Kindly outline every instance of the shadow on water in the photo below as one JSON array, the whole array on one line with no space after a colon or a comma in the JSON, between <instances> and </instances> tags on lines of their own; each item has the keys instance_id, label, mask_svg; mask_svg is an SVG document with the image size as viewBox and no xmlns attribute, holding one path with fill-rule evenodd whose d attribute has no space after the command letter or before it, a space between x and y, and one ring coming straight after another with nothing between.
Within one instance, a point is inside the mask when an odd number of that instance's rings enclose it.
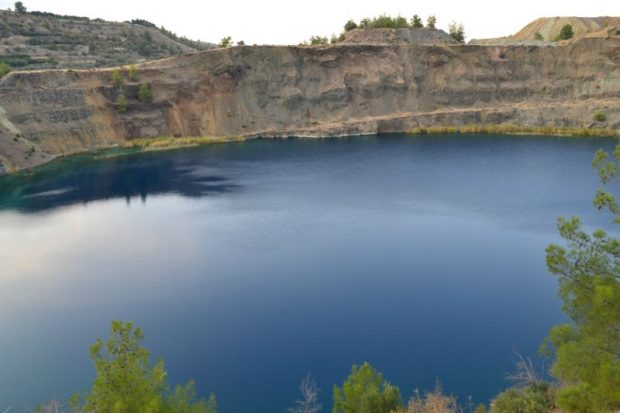
<instances>
[{"instance_id":1,"label":"shadow on water","mask_svg":"<svg viewBox=\"0 0 620 413\"><path fill-rule=\"evenodd\" d=\"M0 178L0 210L14 210L25 213L38 213L73 204L120 198L130 199L134 197L140 197L144 203L148 196L170 194L191 198L197 198L234 191L241 188L215 168L210 168L199 161L186 151L180 151L174 155L157 153L125 156L112 159L93 160L93 156L71 157L40 168L33 173Z\"/></svg>"}]
</instances>

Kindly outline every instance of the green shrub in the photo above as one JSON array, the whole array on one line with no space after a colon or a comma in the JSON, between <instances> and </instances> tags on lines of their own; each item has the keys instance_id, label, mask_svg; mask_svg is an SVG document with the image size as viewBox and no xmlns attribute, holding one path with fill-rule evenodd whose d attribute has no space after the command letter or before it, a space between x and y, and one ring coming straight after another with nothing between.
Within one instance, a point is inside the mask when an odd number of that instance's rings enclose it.
<instances>
[{"instance_id":1,"label":"green shrub","mask_svg":"<svg viewBox=\"0 0 620 413\"><path fill-rule=\"evenodd\" d=\"M317 46L328 45L329 43L329 41L327 37L317 36L312 36L309 41L309 45L312 46Z\"/></svg>"},{"instance_id":2,"label":"green shrub","mask_svg":"<svg viewBox=\"0 0 620 413\"><path fill-rule=\"evenodd\" d=\"M437 20L436 16L432 15L427 18L427 27L430 29L435 29Z\"/></svg>"},{"instance_id":3,"label":"green shrub","mask_svg":"<svg viewBox=\"0 0 620 413\"><path fill-rule=\"evenodd\" d=\"M122 88L118 94L116 101L116 107L118 112L121 113L125 113L127 110L127 101L125 93L123 89Z\"/></svg>"},{"instance_id":4,"label":"green shrub","mask_svg":"<svg viewBox=\"0 0 620 413\"><path fill-rule=\"evenodd\" d=\"M149 27L157 29L157 26L153 23L147 20L141 19L133 19L129 22L132 24L137 25L141 25L145 27Z\"/></svg>"},{"instance_id":5,"label":"green shrub","mask_svg":"<svg viewBox=\"0 0 620 413\"><path fill-rule=\"evenodd\" d=\"M512 388L505 391L498 395L492 403L491 413L549 413L555 408L554 397L554 393L551 387L548 383L540 382L530 384L523 388Z\"/></svg>"},{"instance_id":6,"label":"green shrub","mask_svg":"<svg viewBox=\"0 0 620 413\"><path fill-rule=\"evenodd\" d=\"M600 111L598 111L594 113L593 117L595 121L599 122L603 122L606 120L606 116L604 112Z\"/></svg>"},{"instance_id":7,"label":"green shrub","mask_svg":"<svg viewBox=\"0 0 620 413\"><path fill-rule=\"evenodd\" d=\"M10 73L11 69L9 65L5 63L0 63L0 79L9 73Z\"/></svg>"},{"instance_id":8,"label":"green shrub","mask_svg":"<svg viewBox=\"0 0 620 413\"><path fill-rule=\"evenodd\" d=\"M365 19L360 22L360 28L370 28L374 29L381 28L408 28L410 27L407 19L401 16L392 17L388 15L382 15L369 19Z\"/></svg>"},{"instance_id":9,"label":"green shrub","mask_svg":"<svg viewBox=\"0 0 620 413\"><path fill-rule=\"evenodd\" d=\"M358 28L358 27L357 23L353 20L349 20L345 25L344 28L347 32Z\"/></svg>"},{"instance_id":10,"label":"green shrub","mask_svg":"<svg viewBox=\"0 0 620 413\"><path fill-rule=\"evenodd\" d=\"M449 33L451 37L455 40L460 43L464 43L465 41L465 33L463 25L455 22L451 22L449 26Z\"/></svg>"},{"instance_id":11,"label":"green shrub","mask_svg":"<svg viewBox=\"0 0 620 413\"><path fill-rule=\"evenodd\" d=\"M136 65L130 65L128 69L128 76L130 81L135 82L138 80L138 72L136 67L134 66Z\"/></svg>"},{"instance_id":12,"label":"green shrub","mask_svg":"<svg viewBox=\"0 0 620 413\"><path fill-rule=\"evenodd\" d=\"M343 384L342 389L334 385L333 395L334 403L332 413L389 413L397 409L401 406L400 390L384 379L382 375L367 363L359 367L354 365L349 376Z\"/></svg>"},{"instance_id":13,"label":"green shrub","mask_svg":"<svg viewBox=\"0 0 620 413\"><path fill-rule=\"evenodd\" d=\"M25 14L27 13L27 9L21 1L19 1L14 3L15 11L20 14Z\"/></svg>"},{"instance_id":14,"label":"green shrub","mask_svg":"<svg viewBox=\"0 0 620 413\"><path fill-rule=\"evenodd\" d=\"M123 81L122 74L120 70L121 69L114 69L112 72L111 77L111 81L114 86L119 88L123 86Z\"/></svg>"},{"instance_id":15,"label":"green shrub","mask_svg":"<svg viewBox=\"0 0 620 413\"><path fill-rule=\"evenodd\" d=\"M153 96L152 89L150 84L141 84L139 88L138 93L139 100L143 103L151 103L153 100Z\"/></svg>"},{"instance_id":16,"label":"green shrub","mask_svg":"<svg viewBox=\"0 0 620 413\"><path fill-rule=\"evenodd\" d=\"M233 44L231 36L227 36L223 38L222 39L218 45L218 47L222 48L226 48L232 46Z\"/></svg>"},{"instance_id":17,"label":"green shrub","mask_svg":"<svg viewBox=\"0 0 620 413\"><path fill-rule=\"evenodd\" d=\"M135 49L141 56L148 57L155 55L157 50L150 40L148 40L142 39L135 43Z\"/></svg>"},{"instance_id":18,"label":"green shrub","mask_svg":"<svg viewBox=\"0 0 620 413\"><path fill-rule=\"evenodd\" d=\"M420 16L416 14L409 21L405 18L399 15L399 16L394 17L383 14L373 18L363 18L358 25L354 20L349 20L344 26L345 32L358 28L365 29L374 29L389 28L393 29L406 28L423 28L424 24ZM430 15L427 20L427 27L431 29L435 29L437 17Z\"/></svg>"},{"instance_id":19,"label":"green shrub","mask_svg":"<svg viewBox=\"0 0 620 413\"><path fill-rule=\"evenodd\" d=\"M556 38L555 40L557 41L562 40L566 40L570 39L574 36L574 32L572 27L570 24L566 24L561 28L560 32Z\"/></svg>"},{"instance_id":20,"label":"green shrub","mask_svg":"<svg viewBox=\"0 0 620 413\"><path fill-rule=\"evenodd\" d=\"M410 27L415 28L423 28L424 26L424 25L421 18L420 18L417 14L413 16L410 23Z\"/></svg>"},{"instance_id":21,"label":"green shrub","mask_svg":"<svg viewBox=\"0 0 620 413\"><path fill-rule=\"evenodd\" d=\"M541 41L545 40L544 39L544 38L540 32L536 32L534 36L534 40Z\"/></svg>"}]
</instances>

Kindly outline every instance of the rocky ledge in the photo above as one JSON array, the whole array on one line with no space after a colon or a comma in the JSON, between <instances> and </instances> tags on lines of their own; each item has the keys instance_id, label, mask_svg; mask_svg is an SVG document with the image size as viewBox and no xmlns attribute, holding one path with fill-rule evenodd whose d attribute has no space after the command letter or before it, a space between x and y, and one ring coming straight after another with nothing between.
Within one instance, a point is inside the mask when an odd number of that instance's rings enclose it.
<instances>
[{"instance_id":1,"label":"rocky ledge","mask_svg":"<svg viewBox=\"0 0 620 413\"><path fill-rule=\"evenodd\" d=\"M0 81L0 170L13 171L34 166L61 155L122 144L133 138L207 136L230 137L329 136L408 131L414 128L480 124L620 129L620 28L611 27L596 36L588 36L556 45L458 45L447 42L428 44L368 44L352 42L325 47L245 46L194 53L142 64L132 78L124 68L122 86L113 83L113 69L31 71L10 73ZM149 85L153 99L140 99L140 89ZM119 106L119 96L122 92L127 104Z\"/></svg>"}]
</instances>

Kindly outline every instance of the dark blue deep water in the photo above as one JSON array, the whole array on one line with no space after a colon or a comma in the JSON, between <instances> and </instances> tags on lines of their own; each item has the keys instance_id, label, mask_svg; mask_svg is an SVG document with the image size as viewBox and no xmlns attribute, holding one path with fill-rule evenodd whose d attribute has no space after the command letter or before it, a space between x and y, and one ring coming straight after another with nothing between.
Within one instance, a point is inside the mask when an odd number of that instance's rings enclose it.
<instances>
[{"instance_id":1,"label":"dark blue deep water","mask_svg":"<svg viewBox=\"0 0 620 413\"><path fill-rule=\"evenodd\" d=\"M581 215L588 225L605 225L609 218L595 211L590 202L599 183L590 162L597 147L612 149L616 141L595 139L479 136L379 137L319 140L261 140L98 160L73 157L43 168L34 175L0 179L0 411L22 412L39 402L87 389L93 376L87 348L97 337L106 336L112 319L131 320L144 328L151 353L165 358L172 383L195 379L201 396L216 392L222 413L283 413L296 397L299 380L310 373L321 386L324 411L330 410L332 386L343 381L354 363L369 361L408 396L414 388L431 389L439 378L446 391L484 403L505 386L504 375L512 369L516 351L533 358L549 327L564 320L556 294L556 280L545 271L544 248L551 242L559 242L554 223L559 215Z\"/></svg>"}]
</instances>

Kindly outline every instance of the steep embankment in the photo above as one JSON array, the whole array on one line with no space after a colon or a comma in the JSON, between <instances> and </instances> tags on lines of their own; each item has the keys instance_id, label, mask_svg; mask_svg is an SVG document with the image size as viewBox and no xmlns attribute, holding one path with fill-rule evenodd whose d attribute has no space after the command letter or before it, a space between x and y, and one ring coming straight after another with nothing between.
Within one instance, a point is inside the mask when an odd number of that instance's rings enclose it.
<instances>
[{"instance_id":1,"label":"steep embankment","mask_svg":"<svg viewBox=\"0 0 620 413\"><path fill-rule=\"evenodd\" d=\"M384 28L377 29L354 29L346 32L344 39L340 44L437 44L441 45L448 44L458 44L449 34L442 30L425 28L394 29Z\"/></svg>"},{"instance_id":2,"label":"steep embankment","mask_svg":"<svg viewBox=\"0 0 620 413\"><path fill-rule=\"evenodd\" d=\"M575 36L581 36L585 34L597 32L606 28L620 25L620 18L616 17L550 17L548 18L540 18L535 20L527 25L512 37L516 40L534 40L537 32L541 35L545 41L553 41L559 34L563 26L567 25L571 25Z\"/></svg>"},{"instance_id":3,"label":"steep embankment","mask_svg":"<svg viewBox=\"0 0 620 413\"><path fill-rule=\"evenodd\" d=\"M81 70L13 72L0 81L0 104L6 112L0 125L0 158L6 170L27 167L58 155L114 145L131 138L162 136L328 136L383 132L401 132L417 127L445 125L490 124L620 128L620 29L611 29L605 36L587 37L555 47L444 45L341 45L325 47L236 47L186 55L140 65L137 81L131 82L125 74L126 113L120 113L114 105L119 91L111 83L112 70ZM138 98L139 84L151 84L154 101L143 104ZM602 110L607 120L594 123L593 113Z\"/></svg>"},{"instance_id":4,"label":"steep embankment","mask_svg":"<svg viewBox=\"0 0 620 413\"><path fill-rule=\"evenodd\" d=\"M475 39L469 42L472 44L487 45L529 44L539 44L545 42L552 42L556 40L562 28L566 25L571 25L575 37L580 37L584 35L595 33L608 28L613 27L620 26L620 17L574 17L560 16L558 17L547 17L539 18L529 23L518 32L513 35L499 38L487 39Z\"/></svg>"}]
</instances>

